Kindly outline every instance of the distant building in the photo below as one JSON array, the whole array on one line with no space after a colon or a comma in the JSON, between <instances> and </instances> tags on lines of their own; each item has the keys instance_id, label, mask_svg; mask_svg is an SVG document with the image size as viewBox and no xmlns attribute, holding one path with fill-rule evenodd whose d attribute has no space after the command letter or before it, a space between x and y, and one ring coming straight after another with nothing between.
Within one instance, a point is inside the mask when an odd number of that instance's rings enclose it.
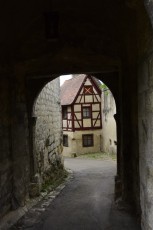
<instances>
[{"instance_id":1,"label":"distant building","mask_svg":"<svg viewBox=\"0 0 153 230\"><path fill-rule=\"evenodd\" d=\"M101 150L101 134L102 124L101 101L101 90L99 86L99 81L95 78L91 76L82 74L80 75L73 75L72 79L65 81L61 88L61 95L62 115L63 137L63 155L67 156L78 155L85 153L98 152Z\"/></svg>"},{"instance_id":2,"label":"distant building","mask_svg":"<svg viewBox=\"0 0 153 230\"><path fill-rule=\"evenodd\" d=\"M116 153L117 149L116 147L117 142L116 131L116 122L114 118L114 116L116 113L116 106L114 98L111 92L108 88L106 88L102 90L102 121L103 125L102 132L102 151L108 153Z\"/></svg>"}]
</instances>

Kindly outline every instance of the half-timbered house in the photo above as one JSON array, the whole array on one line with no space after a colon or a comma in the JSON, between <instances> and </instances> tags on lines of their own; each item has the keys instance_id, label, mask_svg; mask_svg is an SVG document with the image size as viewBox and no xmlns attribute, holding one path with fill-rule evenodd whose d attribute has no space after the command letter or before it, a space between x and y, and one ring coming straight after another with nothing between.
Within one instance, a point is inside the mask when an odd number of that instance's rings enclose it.
<instances>
[{"instance_id":1,"label":"half-timbered house","mask_svg":"<svg viewBox=\"0 0 153 230\"><path fill-rule=\"evenodd\" d=\"M65 81L61 88L61 96L62 114L63 136L63 155L77 155L85 153L94 152L100 151L101 145L101 131L102 127L101 102L101 91L99 87L99 81L95 78L91 76L82 74L80 75L73 75L72 79Z\"/></svg>"}]
</instances>

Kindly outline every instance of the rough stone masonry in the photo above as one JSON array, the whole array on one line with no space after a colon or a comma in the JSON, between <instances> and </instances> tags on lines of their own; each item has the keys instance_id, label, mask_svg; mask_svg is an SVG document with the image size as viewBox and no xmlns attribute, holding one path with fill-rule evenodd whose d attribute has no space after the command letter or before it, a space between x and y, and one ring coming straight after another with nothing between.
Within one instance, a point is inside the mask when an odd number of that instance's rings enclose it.
<instances>
[{"instance_id":1,"label":"rough stone masonry","mask_svg":"<svg viewBox=\"0 0 153 230\"><path fill-rule=\"evenodd\" d=\"M16 77L11 79L8 76L1 79L1 83L0 88L1 92L0 96L1 102L1 109L0 118L1 122L0 129L0 147L1 151L0 160L0 217L4 216L8 212L17 208L25 205L27 199L31 196L39 195L41 189L41 185L52 175L53 177L52 171L57 171L63 167L62 163L61 154L62 149L61 145L62 137L60 104L59 102L60 86L58 78L47 84L43 89L43 85L41 86L42 92L40 89L37 93L38 97L34 97L35 101L32 114L28 111L28 107L26 103L27 97L25 90L26 86L25 82L22 84L17 76L22 76L21 68L17 70ZM30 129L31 119L35 120L31 128ZM33 143L31 146L31 139Z\"/></svg>"},{"instance_id":2,"label":"rough stone masonry","mask_svg":"<svg viewBox=\"0 0 153 230\"><path fill-rule=\"evenodd\" d=\"M42 183L49 179L54 170L59 167L62 163L61 155L62 149L62 129L61 116L60 93L60 84L58 78L49 83L43 88L38 97L35 103L34 109L33 113L36 120L34 130L33 128L34 134L34 152L35 172L34 176L37 184L41 187Z\"/></svg>"}]
</instances>

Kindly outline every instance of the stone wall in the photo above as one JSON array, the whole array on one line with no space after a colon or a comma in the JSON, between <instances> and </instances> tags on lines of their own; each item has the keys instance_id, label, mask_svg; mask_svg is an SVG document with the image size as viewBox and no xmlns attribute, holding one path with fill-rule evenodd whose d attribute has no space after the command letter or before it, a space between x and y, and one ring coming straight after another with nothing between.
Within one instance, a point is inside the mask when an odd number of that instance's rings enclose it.
<instances>
[{"instance_id":1,"label":"stone wall","mask_svg":"<svg viewBox=\"0 0 153 230\"><path fill-rule=\"evenodd\" d=\"M0 147L1 145L0 158L0 217L1 217L10 210L16 209L20 206L24 206L26 199L28 195L30 176L30 164L28 144L28 119L25 92L25 86L24 81L19 80L17 72L15 77L10 75L6 76L1 76L0 84L1 94L1 100L0 111L1 109L0 118L0 130L1 140ZM21 77L21 72L19 74Z\"/></svg>"},{"instance_id":2,"label":"stone wall","mask_svg":"<svg viewBox=\"0 0 153 230\"><path fill-rule=\"evenodd\" d=\"M53 170L61 165L62 140L62 122L61 118L60 93L60 88L59 77L49 83L43 88L38 97L35 103L34 110L34 116L36 121L34 133L34 148L35 170L36 176L39 176L40 184L44 182L47 179L48 171Z\"/></svg>"},{"instance_id":3,"label":"stone wall","mask_svg":"<svg viewBox=\"0 0 153 230\"><path fill-rule=\"evenodd\" d=\"M61 163L61 137L62 133L60 116L61 114L59 99L60 84L58 79L49 84L42 90L35 103L35 115L38 118L31 117L30 107L33 103L33 101L38 93L38 89L42 88L44 84L43 82L49 82L48 78L40 83L38 80L33 82L35 87L31 88L30 89L25 76L25 69L19 66L15 70L14 74L1 75L0 82L0 101L1 99L0 108L0 155L0 218L8 212L24 205L31 194L31 188L36 179L39 179L36 174L41 175L40 179L44 179L49 176L45 173L52 167L56 168L56 171L64 166ZM32 141L35 136L35 145L32 146ZM32 129L30 128L32 123L33 123ZM30 94L32 97L27 96ZM36 152L35 156L32 155ZM34 126L34 121L36 122Z\"/></svg>"},{"instance_id":4,"label":"stone wall","mask_svg":"<svg viewBox=\"0 0 153 230\"><path fill-rule=\"evenodd\" d=\"M114 118L114 116L116 113L116 107L114 98L110 90L108 88L106 89L107 90L103 89L102 96L102 151L116 154L116 145L117 141L116 132L116 122Z\"/></svg>"},{"instance_id":5,"label":"stone wall","mask_svg":"<svg viewBox=\"0 0 153 230\"><path fill-rule=\"evenodd\" d=\"M153 71L153 56L151 56L148 60L146 59L140 67L139 70L140 70L139 75L139 140L140 162L140 187L141 195L140 200L141 198L142 216L142 225L143 229L149 230L153 229L153 199L152 201L153 195L153 74L152 69Z\"/></svg>"},{"instance_id":6,"label":"stone wall","mask_svg":"<svg viewBox=\"0 0 153 230\"><path fill-rule=\"evenodd\" d=\"M9 138L10 134L9 127L10 126L9 121L9 117L10 115L9 110L9 106L7 102L9 101L9 97L10 97L8 89L9 89L9 82L7 78L2 81L1 79L0 90L1 94L0 95L0 100L1 102L0 109L0 154L0 201L0 211L1 209L0 216L2 216L11 206L11 201L12 193L11 195L12 187L12 165L10 151L10 147Z\"/></svg>"},{"instance_id":7,"label":"stone wall","mask_svg":"<svg viewBox=\"0 0 153 230\"><path fill-rule=\"evenodd\" d=\"M138 108L139 126L139 155L140 177L140 197L142 216L141 220L142 230L153 230L153 53L153 32L151 27L151 23L149 21L146 12L143 19L143 27L142 25L138 27L138 33L144 36L139 36L138 45L139 58L138 63L138 97L139 99L138 104L139 110ZM148 10L152 13L152 8L149 9L149 4L147 3Z\"/></svg>"}]
</instances>

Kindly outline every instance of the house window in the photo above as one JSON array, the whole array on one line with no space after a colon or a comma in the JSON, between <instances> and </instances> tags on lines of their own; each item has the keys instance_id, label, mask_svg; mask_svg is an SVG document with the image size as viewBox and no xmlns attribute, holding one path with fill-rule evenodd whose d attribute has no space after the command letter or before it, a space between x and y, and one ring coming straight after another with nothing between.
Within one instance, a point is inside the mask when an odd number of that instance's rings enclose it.
<instances>
[{"instance_id":1,"label":"house window","mask_svg":"<svg viewBox=\"0 0 153 230\"><path fill-rule=\"evenodd\" d=\"M63 135L63 146L68 147L68 135Z\"/></svg>"},{"instance_id":2,"label":"house window","mask_svg":"<svg viewBox=\"0 0 153 230\"><path fill-rule=\"evenodd\" d=\"M94 145L93 140L93 134L85 134L87 135L82 135L82 143L83 147L90 147Z\"/></svg>"},{"instance_id":3,"label":"house window","mask_svg":"<svg viewBox=\"0 0 153 230\"><path fill-rule=\"evenodd\" d=\"M91 107L83 107L82 110L83 118L90 118L91 116Z\"/></svg>"},{"instance_id":4,"label":"house window","mask_svg":"<svg viewBox=\"0 0 153 230\"><path fill-rule=\"evenodd\" d=\"M91 95L89 94L93 94L93 87L91 86L85 86L84 89L84 94Z\"/></svg>"},{"instance_id":5,"label":"house window","mask_svg":"<svg viewBox=\"0 0 153 230\"><path fill-rule=\"evenodd\" d=\"M63 119L67 119L67 107L63 107L62 111L62 115Z\"/></svg>"}]
</instances>

